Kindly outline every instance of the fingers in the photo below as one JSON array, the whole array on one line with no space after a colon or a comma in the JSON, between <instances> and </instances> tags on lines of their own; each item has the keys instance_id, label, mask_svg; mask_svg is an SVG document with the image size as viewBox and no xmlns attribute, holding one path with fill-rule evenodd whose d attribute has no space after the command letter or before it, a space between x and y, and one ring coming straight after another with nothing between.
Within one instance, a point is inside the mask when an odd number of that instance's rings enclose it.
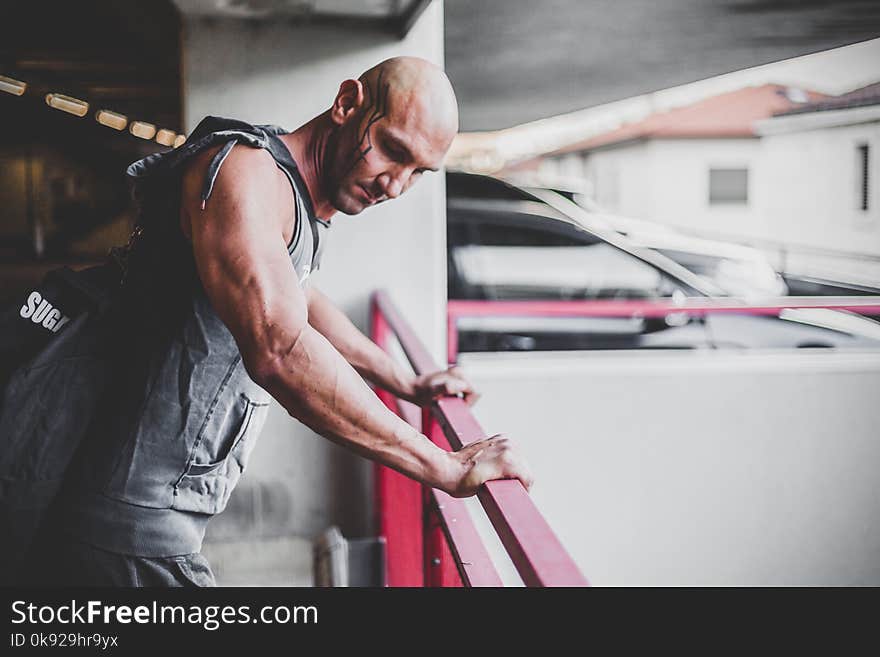
<instances>
[{"instance_id":1,"label":"fingers","mask_svg":"<svg viewBox=\"0 0 880 657\"><path fill-rule=\"evenodd\" d=\"M458 366L452 366L447 369L446 373L449 377L444 379L446 384L446 394L454 395L462 398L469 406L473 406L481 396L466 378L461 370Z\"/></svg>"},{"instance_id":2,"label":"fingers","mask_svg":"<svg viewBox=\"0 0 880 657\"><path fill-rule=\"evenodd\" d=\"M533 485L534 479L532 474L524 459L518 451L514 449L513 445L509 439L499 434L496 438L503 475L497 478L512 479L519 479L526 490L529 491Z\"/></svg>"},{"instance_id":3,"label":"fingers","mask_svg":"<svg viewBox=\"0 0 880 657\"><path fill-rule=\"evenodd\" d=\"M417 380L416 387L416 397L419 401L419 405L425 405L438 398L445 396L451 396L463 399L468 406L473 406L481 396L472 385L462 374L461 370L455 365L446 370L420 376Z\"/></svg>"},{"instance_id":4,"label":"fingers","mask_svg":"<svg viewBox=\"0 0 880 657\"><path fill-rule=\"evenodd\" d=\"M465 395L464 400L469 406L473 407L480 398L481 394L475 391Z\"/></svg>"},{"instance_id":5,"label":"fingers","mask_svg":"<svg viewBox=\"0 0 880 657\"><path fill-rule=\"evenodd\" d=\"M445 377L441 382L444 393L450 395L462 395L466 396L474 393L472 386L465 380L459 378L449 377Z\"/></svg>"},{"instance_id":6,"label":"fingers","mask_svg":"<svg viewBox=\"0 0 880 657\"><path fill-rule=\"evenodd\" d=\"M443 395L465 397L475 392L471 385L465 380L453 377L444 373L434 378L432 387L435 395Z\"/></svg>"},{"instance_id":7,"label":"fingers","mask_svg":"<svg viewBox=\"0 0 880 657\"><path fill-rule=\"evenodd\" d=\"M501 433L472 443L464 447L461 452L473 466L469 475L469 494L475 493L478 486L487 481L499 479L518 479L527 491L531 489L534 479L530 469L521 454L513 446L510 440Z\"/></svg>"}]
</instances>

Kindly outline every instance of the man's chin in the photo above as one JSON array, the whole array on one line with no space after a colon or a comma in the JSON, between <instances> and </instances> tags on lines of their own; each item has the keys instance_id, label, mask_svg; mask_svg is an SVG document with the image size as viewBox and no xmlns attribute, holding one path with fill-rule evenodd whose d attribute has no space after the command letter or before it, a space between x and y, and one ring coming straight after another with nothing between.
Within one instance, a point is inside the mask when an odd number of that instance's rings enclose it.
<instances>
[{"instance_id":1,"label":"man's chin","mask_svg":"<svg viewBox=\"0 0 880 657\"><path fill-rule=\"evenodd\" d=\"M371 205L354 197L349 195L342 195L336 199L333 205L336 210L342 213L350 216L358 214Z\"/></svg>"},{"instance_id":2,"label":"man's chin","mask_svg":"<svg viewBox=\"0 0 880 657\"><path fill-rule=\"evenodd\" d=\"M354 216L360 214L368 206L360 205L354 205L350 206L346 206L340 207L335 208L341 213L348 216Z\"/></svg>"},{"instance_id":3,"label":"man's chin","mask_svg":"<svg viewBox=\"0 0 880 657\"><path fill-rule=\"evenodd\" d=\"M340 213L351 216L356 215L363 211L367 205L351 197L341 197L334 200L333 207Z\"/></svg>"}]
</instances>

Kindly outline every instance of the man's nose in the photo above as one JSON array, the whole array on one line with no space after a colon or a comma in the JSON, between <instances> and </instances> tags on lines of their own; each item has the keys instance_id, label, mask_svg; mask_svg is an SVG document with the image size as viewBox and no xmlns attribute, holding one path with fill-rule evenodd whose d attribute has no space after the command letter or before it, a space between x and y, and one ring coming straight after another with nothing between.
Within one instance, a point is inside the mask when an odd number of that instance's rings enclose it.
<instances>
[{"instance_id":1,"label":"man's nose","mask_svg":"<svg viewBox=\"0 0 880 657\"><path fill-rule=\"evenodd\" d=\"M392 175L384 172L379 178L380 189L382 190L383 195L389 199L397 198L401 194L404 184L402 175Z\"/></svg>"}]
</instances>

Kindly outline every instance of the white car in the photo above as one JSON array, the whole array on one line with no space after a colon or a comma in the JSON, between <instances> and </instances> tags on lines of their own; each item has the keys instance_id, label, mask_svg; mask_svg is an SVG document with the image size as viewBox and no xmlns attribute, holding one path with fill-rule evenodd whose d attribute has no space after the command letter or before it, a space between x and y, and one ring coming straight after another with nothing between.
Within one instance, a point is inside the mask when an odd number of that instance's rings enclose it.
<instances>
[{"instance_id":1,"label":"white car","mask_svg":"<svg viewBox=\"0 0 880 657\"><path fill-rule=\"evenodd\" d=\"M575 300L603 302L665 299L678 303L710 297L777 297L786 290L777 277L748 252L735 249L713 252L723 262L740 263L716 266L713 277L701 275L697 267L690 268L646 244L669 246L658 233L640 240L579 215L577 205L553 192L514 187L494 178L460 173L447 173L447 227L448 299L491 302L526 300L562 301ZM620 316L586 317L498 316L461 316L456 319L458 351L599 349L802 348L880 347L880 324L858 315L819 308L767 314L750 311L746 304L742 313L670 313L664 317L631 317L623 304ZM675 245L687 254L698 250L708 258L707 244L693 244L692 251Z\"/></svg>"}]
</instances>

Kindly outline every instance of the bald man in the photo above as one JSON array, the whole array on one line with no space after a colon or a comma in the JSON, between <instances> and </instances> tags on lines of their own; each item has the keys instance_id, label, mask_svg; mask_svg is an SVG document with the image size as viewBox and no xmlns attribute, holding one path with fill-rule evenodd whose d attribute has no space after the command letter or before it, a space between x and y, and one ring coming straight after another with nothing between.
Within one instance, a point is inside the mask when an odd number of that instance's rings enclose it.
<instances>
[{"instance_id":1,"label":"bald man","mask_svg":"<svg viewBox=\"0 0 880 657\"><path fill-rule=\"evenodd\" d=\"M52 528L29 569L50 584L154 586L214 585L211 568L199 552L208 519L225 508L265 420L270 394L293 416L332 441L456 497L472 496L487 479L518 478L528 489L532 475L505 437L497 434L450 454L387 409L363 379L422 406L438 396L459 394L472 403L477 393L455 368L415 378L363 335L307 278L319 264L325 234L335 213L353 214L401 195L424 174L438 171L459 125L454 91L442 70L424 60L403 57L386 60L355 79L343 81L330 108L293 132L216 117L207 117L180 148L140 160L128 168L142 210L134 239L123 254L126 294L116 311L123 342L118 358L120 371L73 469Z\"/></svg>"}]
</instances>

